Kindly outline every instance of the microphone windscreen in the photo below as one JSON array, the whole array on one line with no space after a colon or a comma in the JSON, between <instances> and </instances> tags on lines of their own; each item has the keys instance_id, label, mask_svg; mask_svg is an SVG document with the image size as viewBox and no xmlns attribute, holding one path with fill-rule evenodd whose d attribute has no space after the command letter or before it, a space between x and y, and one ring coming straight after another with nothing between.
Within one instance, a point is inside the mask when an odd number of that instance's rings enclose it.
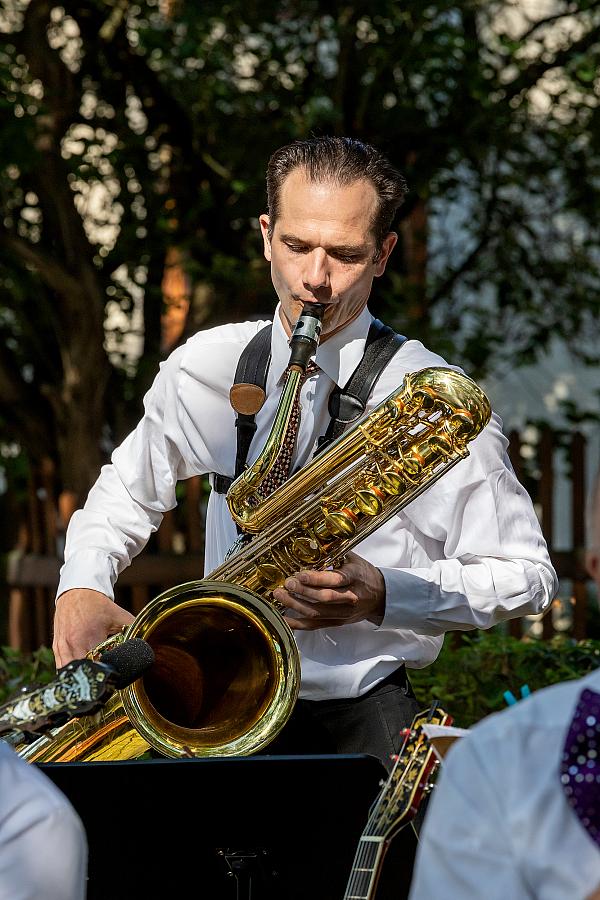
<instances>
[{"instance_id":1,"label":"microphone windscreen","mask_svg":"<svg viewBox=\"0 0 600 900\"><path fill-rule=\"evenodd\" d=\"M103 653L100 658L100 662L109 666L117 673L116 687L120 690L137 680L154 662L154 652L151 646L145 641L139 638L132 638Z\"/></svg>"}]
</instances>

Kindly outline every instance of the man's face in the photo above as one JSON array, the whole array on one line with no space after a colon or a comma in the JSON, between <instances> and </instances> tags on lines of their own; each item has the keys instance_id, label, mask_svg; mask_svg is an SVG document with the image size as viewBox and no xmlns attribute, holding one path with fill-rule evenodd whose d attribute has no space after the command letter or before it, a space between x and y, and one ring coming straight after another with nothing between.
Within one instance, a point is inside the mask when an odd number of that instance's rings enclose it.
<instances>
[{"instance_id":1,"label":"man's face","mask_svg":"<svg viewBox=\"0 0 600 900\"><path fill-rule=\"evenodd\" d=\"M365 179L342 187L331 182L318 183L308 180L304 169L298 168L290 173L281 186L279 214L270 240L268 234L269 218L266 214L260 217L265 257L271 264L272 281L281 304L281 315L285 330L290 336L306 301L322 303L325 307L322 330L322 341L358 316L367 303L374 278L383 274L389 256L397 240L397 234L387 234L377 261L373 262L376 251L375 240L370 228L377 206L377 194L371 182Z\"/></svg>"}]
</instances>

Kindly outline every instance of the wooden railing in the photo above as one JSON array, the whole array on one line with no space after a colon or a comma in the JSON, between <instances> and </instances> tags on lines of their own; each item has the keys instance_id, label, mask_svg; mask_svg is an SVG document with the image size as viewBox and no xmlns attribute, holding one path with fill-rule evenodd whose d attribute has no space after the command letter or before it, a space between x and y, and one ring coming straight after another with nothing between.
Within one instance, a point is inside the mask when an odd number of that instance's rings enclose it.
<instances>
[{"instance_id":1,"label":"wooden railing","mask_svg":"<svg viewBox=\"0 0 600 900\"><path fill-rule=\"evenodd\" d=\"M571 549L558 551L554 549L554 510L556 481L555 444L552 431L542 431L537 448L538 479L532 480L523 469L519 434L510 434L510 455L517 473L532 495L553 562L561 581L561 589L554 608L537 623L521 619L512 620L508 626L510 633L519 636L532 629L544 638L550 638L557 628L566 629L579 640L587 635L591 587L584 568L585 516L585 466L586 444L584 436L575 432L570 439L570 502L563 514L570 517ZM20 542L8 556L4 581L8 600L7 640L11 646L26 651L50 645L54 602L64 535L59 512L60 505L52 495L52 472L42 471L31 481L25 520L20 527ZM194 477L178 485L179 507L166 514L160 527L145 549L121 575L116 586L116 600L135 614L154 596L168 587L203 577L204 513L210 489L205 478Z\"/></svg>"},{"instance_id":2,"label":"wooden railing","mask_svg":"<svg viewBox=\"0 0 600 900\"><path fill-rule=\"evenodd\" d=\"M8 589L7 641L10 646L26 651L51 644L54 601L59 578L64 533L48 481L41 491L34 483L30 487L27 508L27 525L20 528L21 540L6 559L4 579ZM178 485L179 502L177 508L166 513L159 529L151 538L145 549L119 577L115 590L115 599L135 615L154 595L174 585L201 578L203 574L204 512L210 488L206 479L194 477Z\"/></svg>"},{"instance_id":3,"label":"wooden railing","mask_svg":"<svg viewBox=\"0 0 600 900\"><path fill-rule=\"evenodd\" d=\"M579 640L587 636L590 607L589 599L594 587L585 569L585 512L588 487L586 483L586 456L587 444L585 436L577 431L572 433L563 449L569 460L569 498L560 514L566 518L571 540L569 550L556 550L555 527L558 450L556 436L547 426L540 431L534 459L537 477L528 480L523 468L521 435L514 430L509 436L509 453L519 480L526 485L534 502L553 563L561 583L559 593L552 607L541 619L541 637L549 639L558 631L566 630ZM522 635L530 626L527 620L515 619L509 623L509 632L516 636Z\"/></svg>"}]
</instances>

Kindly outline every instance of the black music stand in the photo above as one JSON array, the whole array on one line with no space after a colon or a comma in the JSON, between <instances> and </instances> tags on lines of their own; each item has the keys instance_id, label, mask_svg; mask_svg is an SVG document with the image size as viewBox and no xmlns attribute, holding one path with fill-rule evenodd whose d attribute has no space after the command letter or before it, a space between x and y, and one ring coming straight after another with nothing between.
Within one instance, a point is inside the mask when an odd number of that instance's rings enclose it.
<instances>
[{"instance_id":1,"label":"black music stand","mask_svg":"<svg viewBox=\"0 0 600 900\"><path fill-rule=\"evenodd\" d=\"M70 799L86 826L89 848L89 900L139 900L158 897L197 898L201 900L342 900L360 835L386 772L379 761L368 755L325 755L321 756L263 756L209 759L156 760L123 762L42 764L38 765ZM400 899L408 895L416 839L411 828L404 828L391 844L376 900Z\"/></svg>"}]
</instances>

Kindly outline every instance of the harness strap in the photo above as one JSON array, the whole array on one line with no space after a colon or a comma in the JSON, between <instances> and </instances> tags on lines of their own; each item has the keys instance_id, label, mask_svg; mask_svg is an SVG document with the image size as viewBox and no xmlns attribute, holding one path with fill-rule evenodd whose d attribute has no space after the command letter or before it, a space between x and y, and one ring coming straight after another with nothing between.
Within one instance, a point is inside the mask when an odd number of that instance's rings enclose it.
<instances>
[{"instance_id":1,"label":"harness strap","mask_svg":"<svg viewBox=\"0 0 600 900\"><path fill-rule=\"evenodd\" d=\"M234 385L243 384L255 385L265 390L268 371L271 359L271 340L272 324L268 324L256 334L243 350L238 361L234 378ZM236 418L237 440L237 449L235 467L235 474L233 478L216 473L213 476L213 489L219 493L226 493L235 479L243 472L252 439L256 430L255 415L237 413Z\"/></svg>"},{"instance_id":2,"label":"harness strap","mask_svg":"<svg viewBox=\"0 0 600 900\"><path fill-rule=\"evenodd\" d=\"M343 388L336 386L329 396L328 409L331 418L326 434L319 438L317 452L318 454L342 434L347 425L357 420L364 413L367 401L379 377L394 355L406 341L405 337L397 333L378 319L374 319L370 327L365 346L363 357Z\"/></svg>"},{"instance_id":3,"label":"harness strap","mask_svg":"<svg viewBox=\"0 0 600 900\"><path fill-rule=\"evenodd\" d=\"M364 412L367 401L380 375L394 355L407 340L376 318L370 326L363 356L344 388L336 386L330 394L328 409L331 419L325 435L320 437L315 455L342 434L347 425L358 419ZM236 369L234 385L243 384L256 385L264 391L271 357L270 353L272 325L267 325L257 333L243 350ZM226 493L233 482L244 470L250 445L256 429L255 415L238 413L236 418L237 438L237 449L234 479L217 473L213 473L213 489L219 493Z\"/></svg>"}]
</instances>

